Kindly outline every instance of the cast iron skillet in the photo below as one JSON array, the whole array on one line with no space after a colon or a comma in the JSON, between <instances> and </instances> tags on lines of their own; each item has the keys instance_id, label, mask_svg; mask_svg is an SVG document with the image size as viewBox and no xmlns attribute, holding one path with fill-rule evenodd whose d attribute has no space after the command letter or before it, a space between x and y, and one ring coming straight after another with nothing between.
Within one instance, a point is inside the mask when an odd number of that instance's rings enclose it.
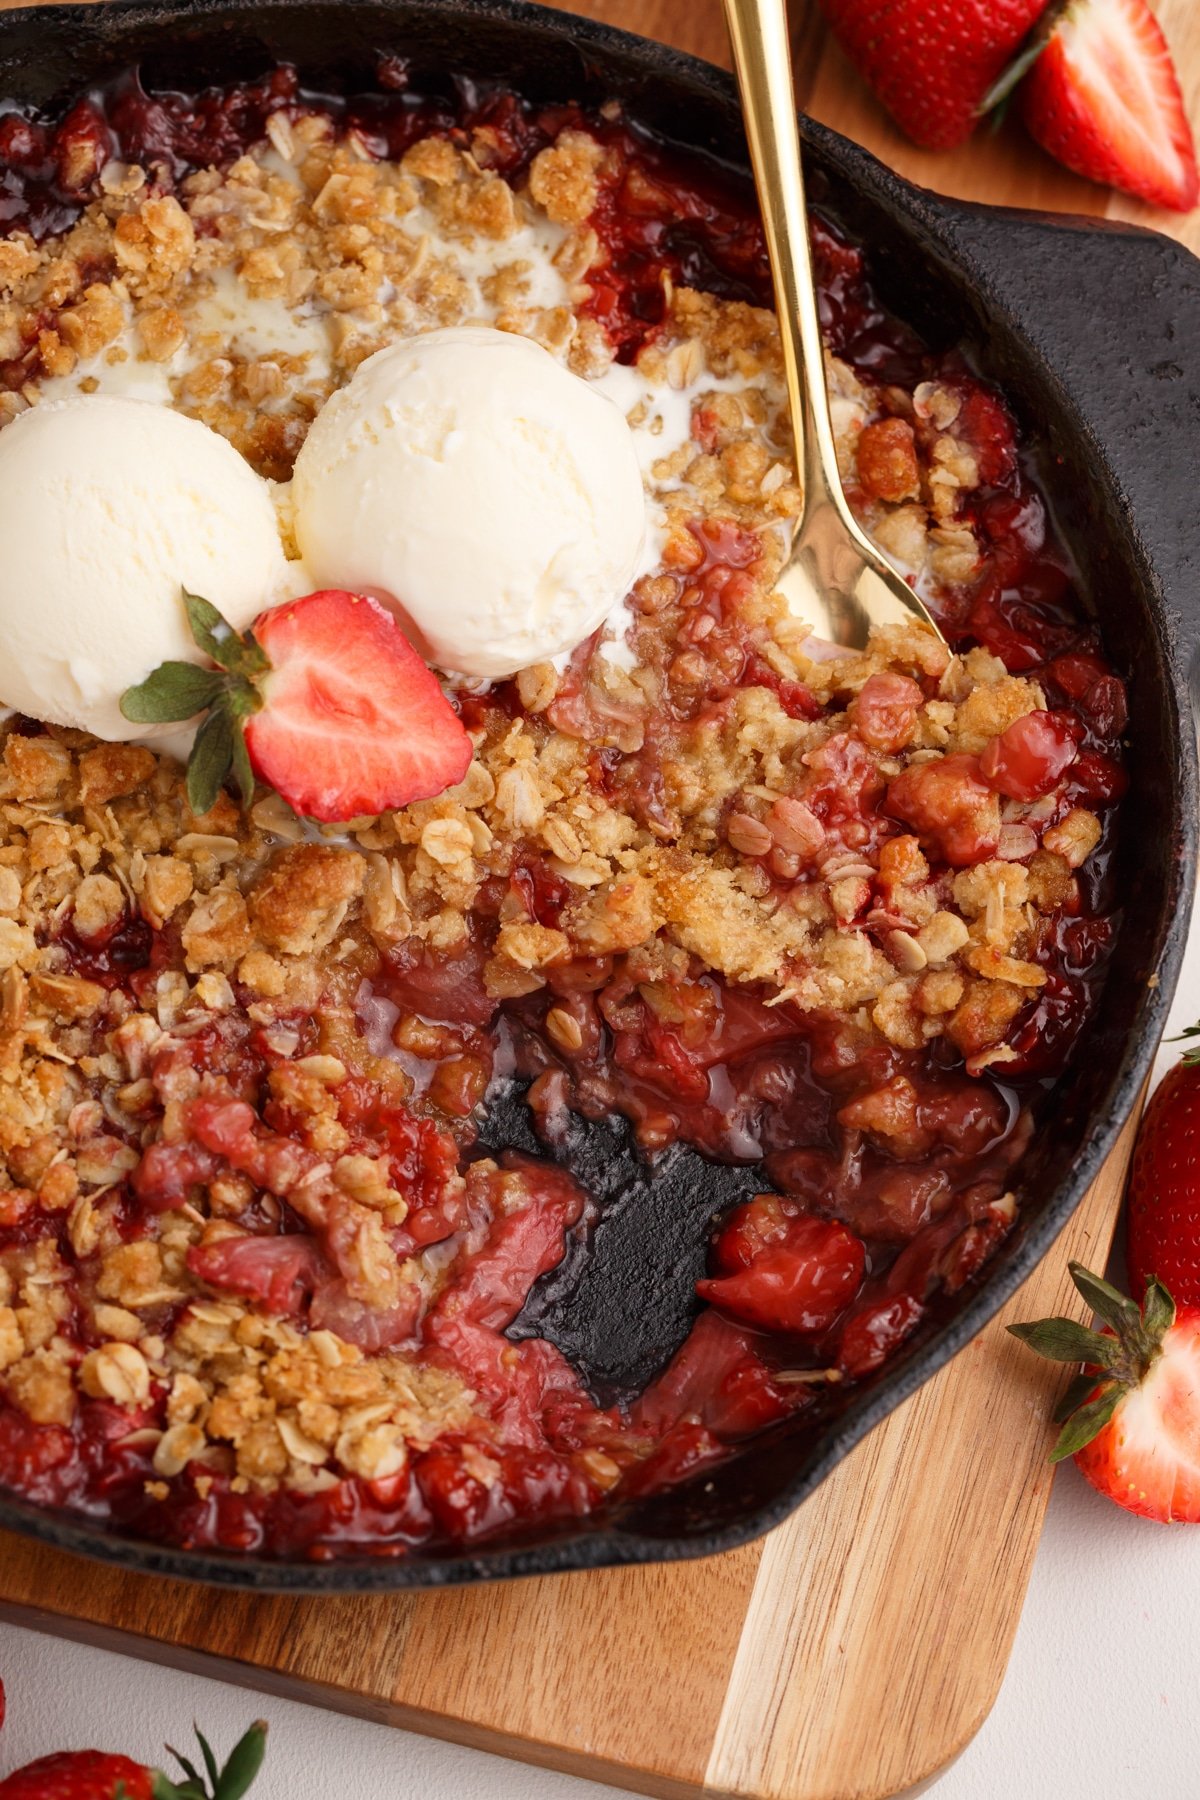
<instances>
[{"instance_id":1,"label":"cast iron skillet","mask_svg":"<svg viewBox=\"0 0 1200 1800\"><path fill-rule=\"evenodd\" d=\"M265 1562L167 1549L11 1500L0 1500L0 1525L134 1568L249 1587L313 1591L385 1589L707 1555L742 1543L781 1521L861 1438L970 1339L1030 1272L1069 1217L1108 1151L1149 1067L1175 981L1190 907L1197 839L1197 769L1188 690L1200 635L1200 523L1194 472L1200 465L1200 263L1171 241L1149 232L953 203L906 184L853 144L812 122L805 129L817 193L871 250L874 278L885 299L935 344L966 340L1013 401L1045 453L1044 477L1116 665L1131 676L1130 775L1119 871L1125 910L1119 945L1097 1013L1019 1176L1020 1224L974 1285L951 1299L874 1381L844 1393L823 1425L787 1424L747 1444L727 1464L598 1521L565 1522L479 1549L391 1560ZM683 146L746 166L733 82L717 69L633 36L514 0L150 0L146 4L21 9L0 21L0 94L50 105L136 61L153 84L190 88L259 73L274 60L294 60L312 86L361 90L373 86L374 52L395 49L410 59L414 88L443 91L452 72L511 84L533 100L625 101L632 116ZM619 1126L586 1135L576 1156L618 1204L580 1275L586 1305L566 1306L552 1280L523 1322L559 1339L598 1387L641 1384L681 1335L708 1215L747 1178L738 1172L638 1167ZM521 1140L522 1108L507 1107L490 1122L491 1141Z\"/></svg>"}]
</instances>

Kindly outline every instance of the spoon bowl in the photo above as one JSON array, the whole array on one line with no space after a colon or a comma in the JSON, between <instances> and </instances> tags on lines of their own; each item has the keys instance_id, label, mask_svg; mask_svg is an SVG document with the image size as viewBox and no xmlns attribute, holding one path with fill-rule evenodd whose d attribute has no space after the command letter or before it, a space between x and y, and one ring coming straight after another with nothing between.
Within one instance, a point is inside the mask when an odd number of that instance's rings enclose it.
<instances>
[{"instance_id":1,"label":"spoon bowl","mask_svg":"<svg viewBox=\"0 0 1200 1800\"><path fill-rule=\"evenodd\" d=\"M784 0L725 0L725 11L773 280L795 449L795 461L803 492L802 511L794 531L789 560L776 584L794 615L809 622L818 636L849 650L864 649L872 628L917 623L941 636L931 615L908 581L873 544L852 514L841 480L825 382L824 354L807 222L803 174Z\"/></svg>"}]
</instances>

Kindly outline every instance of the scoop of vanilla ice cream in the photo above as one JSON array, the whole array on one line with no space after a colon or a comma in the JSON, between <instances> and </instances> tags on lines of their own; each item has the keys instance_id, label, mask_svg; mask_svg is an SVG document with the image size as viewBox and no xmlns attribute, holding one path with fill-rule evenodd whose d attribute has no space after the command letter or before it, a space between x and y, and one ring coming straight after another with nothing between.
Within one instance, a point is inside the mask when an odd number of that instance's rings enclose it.
<instances>
[{"instance_id":1,"label":"scoop of vanilla ice cream","mask_svg":"<svg viewBox=\"0 0 1200 1800\"><path fill-rule=\"evenodd\" d=\"M632 434L620 409L529 339L488 327L442 329L389 347L368 358L318 414L297 460L293 484L296 535L302 558L316 583L366 591L394 606L437 666L466 676L497 679L571 649L593 632L626 594L636 572L645 529L643 488Z\"/></svg>"},{"instance_id":2,"label":"scoop of vanilla ice cream","mask_svg":"<svg viewBox=\"0 0 1200 1800\"><path fill-rule=\"evenodd\" d=\"M240 630L286 591L287 566L268 488L224 437L163 405L93 394L37 405L0 433L0 700L32 716L115 740L146 736L146 727L129 722L119 712L120 695L166 659L203 661L189 634L181 596L183 587L208 599Z\"/></svg>"}]
</instances>

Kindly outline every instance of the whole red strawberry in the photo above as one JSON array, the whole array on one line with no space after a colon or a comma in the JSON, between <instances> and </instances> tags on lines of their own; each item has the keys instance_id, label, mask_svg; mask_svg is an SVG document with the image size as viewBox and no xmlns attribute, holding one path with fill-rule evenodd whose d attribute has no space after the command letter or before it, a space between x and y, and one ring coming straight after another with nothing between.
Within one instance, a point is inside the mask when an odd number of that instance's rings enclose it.
<instances>
[{"instance_id":1,"label":"whole red strawberry","mask_svg":"<svg viewBox=\"0 0 1200 1800\"><path fill-rule=\"evenodd\" d=\"M1154 1276L1167 1285L1180 1304L1200 1305L1200 1051L1192 1051L1170 1070L1155 1092L1142 1121L1132 1163L1127 1199L1128 1266L1136 1290ZM1200 1035L1200 1026L1184 1035Z\"/></svg>"},{"instance_id":2,"label":"whole red strawberry","mask_svg":"<svg viewBox=\"0 0 1200 1800\"><path fill-rule=\"evenodd\" d=\"M920 145L936 149L952 148L966 140L977 122L982 103L1045 8L1048 0L822 0L822 5L844 50L904 132Z\"/></svg>"},{"instance_id":3,"label":"whole red strawberry","mask_svg":"<svg viewBox=\"0 0 1200 1800\"><path fill-rule=\"evenodd\" d=\"M1175 67L1165 38L1146 0L1070 0L1051 26L1048 39L1020 89L1020 108L1028 130L1045 149L1072 170L1092 180L1121 189L1157 205L1185 212L1195 206L1200 193L1195 145Z\"/></svg>"},{"instance_id":4,"label":"whole red strawberry","mask_svg":"<svg viewBox=\"0 0 1200 1800\"><path fill-rule=\"evenodd\" d=\"M203 1735L197 1730L207 1780L187 1758L171 1750L184 1775L180 1782L123 1755L90 1750L53 1753L28 1764L0 1780L0 1800L241 1800L252 1784L264 1759L267 1726L260 1720L245 1733L221 1768Z\"/></svg>"},{"instance_id":5,"label":"whole red strawberry","mask_svg":"<svg viewBox=\"0 0 1200 1800\"><path fill-rule=\"evenodd\" d=\"M123 1755L87 1750L74 1752L60 1752L40 1758L10 1775L0 1783L0 1795L5 1800L114 1800L114 1796L121 1795L127 1800L155 1800L152 1770Z\"/></svg>"},{"instance_id":6,"label":"whole red strawberry","mask_svg":"<svg viewBox=\"0 0 1200 1800\"><path fill-rule=\"evenodd\" d=\"M1058 1362L1084 1364L1083 1372L1070 1384L1054 1416L1064 1426L1050 1457L1054 1462L1071 1455L1090 1484L1127 1511L1163 1523L1200 1522L1200 1307L1176 1307L1166 1287L1151 1279L1141 1307L1074 1262L1069 1266L1077 1289L1105 1324L1099 1333L1065 1316L1008 1327L1011 1332L1040 1354Z\"/></svg>"}]
</instances>

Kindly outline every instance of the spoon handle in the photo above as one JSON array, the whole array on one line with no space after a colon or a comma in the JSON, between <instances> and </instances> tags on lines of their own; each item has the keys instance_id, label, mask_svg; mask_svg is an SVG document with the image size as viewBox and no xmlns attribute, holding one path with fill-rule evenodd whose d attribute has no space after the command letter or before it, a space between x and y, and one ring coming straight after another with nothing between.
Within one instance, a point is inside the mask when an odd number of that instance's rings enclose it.
<instances>
[{"instance_id":1,"label":"spoon handle","mask_svg":"<svg viewBox=\"0 0 1200 1800\"><path fill-rule=\"evenodd\" d=\"M804 483L806 512L815 486L839 498L841 486L826 394L823 347L808 227L785 0L723 0L743 107L744 121L776 292L777 312L794 438L797 474Z\"/></svg>"},{"instance_id":2,"label":"spoon handle","mask_svg":"<svg viewBox=\"0 0 1200 1800\"><path fill-rule=\"evenodd\" d=\"M824 355L808 226L785 0L723 0L772 273L798 475L804 494L789 566L780 578L780 589L794 609L828 639L862 649L871 626L916 621L938 630L922 601L867 536L854 517L842 486L827 392Z\"/></svg>"}]
</instances>

